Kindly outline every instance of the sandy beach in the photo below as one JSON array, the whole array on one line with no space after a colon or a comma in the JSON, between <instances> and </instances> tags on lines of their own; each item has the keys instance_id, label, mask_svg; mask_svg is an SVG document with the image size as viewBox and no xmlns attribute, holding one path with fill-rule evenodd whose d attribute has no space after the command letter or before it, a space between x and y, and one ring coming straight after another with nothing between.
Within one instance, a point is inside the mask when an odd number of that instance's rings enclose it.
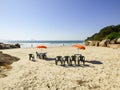
<instances>
[{"instance_id":1,"label":"sandy beach","mask_svg":"<svg viewBox=\"0 0 120 90\"><path fill-rule=\"evenodd\" d=\"M86 50L80 50L79 53L85 56L86 59L85 66L82 65L82 62L80 66L66 66L66 67L58 65L55 65L55 61L51 59L59 55L63 56L68 55L70 56L77 53L77 49L72 47L66 46L62 46L64 47L49 47L45 49L42 50L43 52L47 52L47 56L50 60L45 60L39 59L35 57L35 62L29 60L28 55L28 54L33 52L34 56L36 51L40 52L41 50L36 48L26 48L14 49L0 50L4 53L6 53L17 57L21 59L20 60L12 64L12 69L6 72L7 77L3 78L0 78L0 90L120 90L120 49L116 49L103 47L86 47Z\"/></svg>"}]
</instances>

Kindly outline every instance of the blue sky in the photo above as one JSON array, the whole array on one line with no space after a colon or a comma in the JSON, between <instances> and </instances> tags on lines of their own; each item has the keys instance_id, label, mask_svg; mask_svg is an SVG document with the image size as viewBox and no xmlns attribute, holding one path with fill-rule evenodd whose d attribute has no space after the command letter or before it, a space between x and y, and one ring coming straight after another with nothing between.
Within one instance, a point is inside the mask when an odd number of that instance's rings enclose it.
<instances>
[{"instance_id":1,"label":"blue sky","mask_svg":"<svg viewBox=\"0 0 120 90\"><path fill-rule=\"evenodd\" d=\"M99 32L99 30L106 26L112 25L116 25L120 24L120 0L0 0L0 40L50 40L83 40L92 35L95 33Z\"/></svg>"}]
</instances>

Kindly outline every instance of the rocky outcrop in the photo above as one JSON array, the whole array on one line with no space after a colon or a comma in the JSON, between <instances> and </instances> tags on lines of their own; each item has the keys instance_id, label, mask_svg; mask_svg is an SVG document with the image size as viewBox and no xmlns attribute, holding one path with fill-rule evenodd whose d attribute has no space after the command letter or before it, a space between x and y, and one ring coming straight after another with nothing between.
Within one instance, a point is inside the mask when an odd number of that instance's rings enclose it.
<instances>
[{"instance_id":1,"label":"rocky outcrop","mask_svg":"<svg viewBox=\"0 0 120 90\"><path fill-rule=\"evenodd\" d=\"M117 39L114 39L110 41L110 44L116 44Z\"/></svg>"},{"instance_id":2,"label":"rocky outcrop","mask_svg":"<svg viewBox=\"0 0 120 90\"><path fill-rule=\"evenodd\" d=\"M20 43L19 45L18 43L14 45L15 47L20 48Z\"/></svg>"},{"instance_id":3,"label":"rocky outcrop","mask_svg":"<svg viewBox=\"0 0 120 90\"><path fill-rule=\"evenodd\" d=\"M120 48L120 44L109 44L108 47L111 48L115 49Z\"/></svg>"},{"instance_id":4,"label":"rocky outcrop","mask_svg":"<svg viewBox=\"0 0 120 90\"><path fill-rule=\"evenodd\" d=\"M120 39L119 37L116 41L117 44L120 44Z\"/></svg>"},{"instance_id":5,"label":"rocky outcrop","mask_svg":"<svg viewBox=\"0 0 120 90\"><path fill-rule=\"evenodd\" d=\"M14 62L15 62L19 60L19 58L6 54L3 54L0 50L0 78L6 77L7 75L5 73L6 70L11 69L12 69L12 66L9 65L12 64Z\"/></svg>"},{"instance_id":6,"label":"rocky outcrop","mask_svg":"<svg viewBox=\"0 0 120 90\"><path fill-rule=\"evenodd\" d=\"M99 41L85 41L85 45L88 46L99 46Z\"/></svg>"},{"instance_id":7,"label":"rocky outcrop","mask_svg":"<svg viewBox=\"0 0 120 90\"><path fill-rule=\"evenodd\" d=\"M110 42L110 40L106 39L104 40L102 40L99 44L99 46L103 47L107 47Z\"/></svg>"},{"instance_id":8,"label":"rocky outcrop","mask_svg":"<svg viewBox=\"0 0 120 90\"><path fill-rule=\"evenodd\" d=\"M0 43L0 49L7 49L16 48L20 48L20 44L14 44L16 45L10 44L8 44Z\"/></svg>"},{"instance_id":9,"label":"rocky outcrop","mask_svg":"<svg viewBox=\"0 0 120 90\"><path fill-rule=\"evenodd\" d=\"M100 41L97 41L95 44L95 46L99 46Z\"/></svg>"},{"instance_id":10,"label":"rocky outcrop","mask_svg":"<svg viewBox=\"0 0 120 90\"><path fill-rule=\"evenodd\" d=\"M116 39L111 40L107 39L100 41L85 41L85 45L88 46L94 46L107 47L113 47L120 48L120 38Z\"/></svg>"},{"instance_id":11,"label":"rocky outcrop","mask_svg":"<svg viewBox=\"0 0 120 90\"><path fill-rule=\"evenodd\" d=\"M84 43L87 47L88 46L90 45L90 41L84 41Z\"/></svg>"},{"instance_id":12,"label":"rocky outcrop","mask_svg":"<svg viewBox=\"0 0 120 90\"><path fill-rule=\"evenodd\" d=\"M6 54L3 54L0 50L0 64L4 63L8 64L12 64L14 62L19 60L19 58Z\"/></svg>"},{"instance_id":13,"label":"rocky outcrop","mask_svg":"<svg viewBox=\"0 0 120 90\"><path fill-rule=\"evenodd\" d=\"M89 46L95 46L95 43L97 42L93 41L89 43Z\"/></svg>"}]
</instances>

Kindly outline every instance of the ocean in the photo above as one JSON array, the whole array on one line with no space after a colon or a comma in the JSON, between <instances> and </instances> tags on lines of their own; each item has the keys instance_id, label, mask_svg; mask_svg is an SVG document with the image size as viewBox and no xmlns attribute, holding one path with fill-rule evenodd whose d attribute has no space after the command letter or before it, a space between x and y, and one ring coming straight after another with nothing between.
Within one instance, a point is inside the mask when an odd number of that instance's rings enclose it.
<instances>
[{"instance_id":1,"label":"ocean","mask_svg":"<svg viewBox=\"0 0 120 90\"><path fill-rule=\"evenodd\" d=\"M56 41L58 40L54 41L49 41L45 40L47 41L7 41L4 43L13 44L19 43L21 46L21 48L37 47L35 46L39 45L44 45L48 47L61 46L70 46L74 44L83 44L84 46L84 42L81 40L66 40Z\"/></svg>"}]
</instances>

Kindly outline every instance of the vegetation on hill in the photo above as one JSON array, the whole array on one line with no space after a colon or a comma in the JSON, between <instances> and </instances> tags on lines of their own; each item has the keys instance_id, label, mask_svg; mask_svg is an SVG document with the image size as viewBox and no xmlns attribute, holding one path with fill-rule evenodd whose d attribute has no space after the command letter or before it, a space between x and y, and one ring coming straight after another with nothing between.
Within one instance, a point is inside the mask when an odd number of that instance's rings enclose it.
<instances>
[{"instance_id":1,"label":"vegetation on hill","mask_svg":"<svg viewBox=\"0 0 120 90\"><path fill-rule=\"evenodd\" d=\"M92 40L99 41L100 41L104 39L108 39L112 40L118 38L120 38L120 25L115 25L117 26L111 25L112 26L103 27L105 28L101 29L99 33L96 33L90 37L88 37L85 41L90 40L94 41Z\"/></svg>"}]
</instances>

